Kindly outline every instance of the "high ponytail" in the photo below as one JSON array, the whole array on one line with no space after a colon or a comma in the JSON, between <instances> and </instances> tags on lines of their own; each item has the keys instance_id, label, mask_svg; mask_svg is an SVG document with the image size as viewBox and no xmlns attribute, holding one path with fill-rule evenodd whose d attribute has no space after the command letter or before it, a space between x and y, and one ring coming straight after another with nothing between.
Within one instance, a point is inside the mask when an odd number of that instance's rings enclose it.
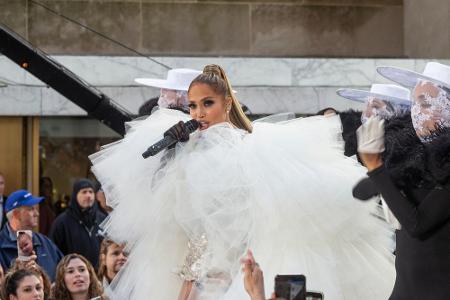
<instances>
[{"instance_id":1,"label":"high ponytail","mask_svg":"<svg viewBox=\"0 0 450 300\"><path fill-rule=\"evenodd\" d=\"M252 131L252 126L251 122L248 118L243 111L241 106L239 102L235 96L233 90L226 74L224 70L220 66L213 64L204 66L203 73L196 77L191 83L189 89L196 84L203 83L208 85L213 88L215 92L222 95L226 97L230 97L232 101L231 105L231 109L229 113L230 120L232 124L239 128L248 131L250 134Z\"/></svg>"}]
</instances>

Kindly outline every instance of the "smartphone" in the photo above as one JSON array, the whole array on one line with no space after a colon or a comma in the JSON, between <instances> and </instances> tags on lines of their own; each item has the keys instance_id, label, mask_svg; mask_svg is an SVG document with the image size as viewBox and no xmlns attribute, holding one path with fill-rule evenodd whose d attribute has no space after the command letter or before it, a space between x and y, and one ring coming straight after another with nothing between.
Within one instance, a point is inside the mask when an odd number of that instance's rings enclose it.
<instances>
[{"instance_id":1,"label":"smartphone","mask_svg":"<svg viewBox=\"0 0 450 300\"><path fill-rule=\"evenodd\" d=\"M20 230L16 232L17 242L18 259L23 260L21 261L26 261L30 260L32 255L33 255L33 250L32 231L30 230Z\"/></svg>"},{"instance_id":2,"label":"smartphone","mask_svg":"<svg viewBox=\"0 0 450 300\"><path fill-rule=\"evenodd\" d=\"M277 298L288 300L306 300L306 277L303 275L277 275L275 278L275 294Z\"/></svg>"},{"instance_id":3,"label":"smartphone","mask_svg":"<svg viewBox=\"0 0 450 300\"><path fill-rule=\"evenodd\" d=\"M319 292L308 291L306 295L306 300L324 300L324 296L323 293Z\"/></svg>"}]
</instances>

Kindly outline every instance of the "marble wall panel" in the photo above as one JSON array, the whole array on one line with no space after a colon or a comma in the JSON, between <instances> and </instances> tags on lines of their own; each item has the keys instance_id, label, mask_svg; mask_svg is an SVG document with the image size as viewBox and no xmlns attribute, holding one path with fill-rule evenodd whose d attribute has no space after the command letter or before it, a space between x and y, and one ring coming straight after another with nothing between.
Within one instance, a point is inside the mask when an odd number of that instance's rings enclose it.
<instances>
[{"instance_id":1,"label":"marble wall panel","mask_svg":"<svg viewBox=\"0 0 450 300\"><path fill-rule=\"evenodd\" d=\"M41 92L43 88L41 87L27 87L25 88L21 86L8 86L4 87L0 87L0 115L5 116L27 116L40 115L42 108L42 96Z\"/></svg>"},{"instance_id":2,"label":"marble wall panel","mask_svg":"<svg viewBox=\"0 0 450 300\"><path fill-rule=\"evenodd\" d=\"M40 115L45 116L85 116L88 114L84 110L72 102L68 100L64 97L54 90L49 88L41 88L42 105Z\"/></svg>"},{"instance_id":3,"label":"marble wall panel","mask_svg":"<svg viewBox=\"0 0 450 300\"><path fill-rule=\"evenodd\" d=\"M395 59L358 59L268 58L198 57L155 57L158 61L174 68L192 68L200 70L207 64L214 63L221 65L226 71L231 81L234 86L324 86L368 86L372 83L385 81L376 72L375 67L380 66L391 65L422 72L427 60ZM111 86L139 86L133 79L138 77L159 78L164 79L167 75L167 69L147 59L138 57L104 56L54 56L53 58L90 84L94 86L106 87ZM0 81L13 84L36 85L44 85L43 83L13 63L4 56L0 56ZM450 60L436 60L442 63L450 65Z\"/></svg>"}]
</instances>

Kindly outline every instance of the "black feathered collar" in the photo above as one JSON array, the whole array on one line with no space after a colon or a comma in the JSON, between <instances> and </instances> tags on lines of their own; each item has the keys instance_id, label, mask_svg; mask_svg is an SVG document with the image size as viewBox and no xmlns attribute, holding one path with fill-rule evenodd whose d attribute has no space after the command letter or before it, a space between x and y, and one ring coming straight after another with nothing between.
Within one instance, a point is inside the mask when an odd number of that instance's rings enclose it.
<instances>
[{"instance_id":1,"label":"black feathered collar","mask_svg":"<svg viewBox=\"0 0 450 300\"><path fill-rule=\"evenodd\" d=\"M357 146L356 131L361 124L361 117L362 111L356 111L351 109L343 112L339 112L340 117L342 126L342 135L344 142L344 154L347 156L352 156L357 154Z\"/></svg>"},{"instance_id":2,"label":"black feathered collar","mask_svg":"<svg viewBox=\"0 0 450 300\"><path fill-rule=\"evenodd\" d=\"M447 128L440 130L438 135L430 142L425 144L427 152L427 160L429 169L431 174L438 183L443 184L447 184L450 179L450 128Z\"/></svg>"},{"instance_id":3,"label":"black feathered collar","mask_svg":"<svg viewBox=\"0 0 450 300\"><path fill-rule=\"evenodd\" d=\"M396 117L386 122L385 127L385 146L386 150L383 154L384 163L396 185L400 188L427 187L433 187L438 183L443 184L447 183L450 178L450 129L441 130L438 136L428 143L422 143L416 134L409 114Z\"/></svg>"}]
</instances>

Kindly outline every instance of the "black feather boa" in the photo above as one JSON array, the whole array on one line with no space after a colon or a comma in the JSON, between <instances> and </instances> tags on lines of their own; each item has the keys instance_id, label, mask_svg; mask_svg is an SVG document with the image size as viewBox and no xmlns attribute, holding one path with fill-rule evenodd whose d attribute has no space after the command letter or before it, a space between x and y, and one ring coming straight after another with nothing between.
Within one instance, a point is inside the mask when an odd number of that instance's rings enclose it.
<instances>
[{"instance_id":1,"label":"black feather boa","mask_svg":"<svg viewBox=\"0 0 450 300\"><path fill-rule=\"evenodd\" d=\"M440 129L438 136L434 138L431 142L425 144L427 151L427 160L430 172L433 177L436 181L442 185L448 184L450 180L450 128L446 128L441 130Z\"/></svg>"},{"instance_id":2,"label":"black feather boa","mask_svg":"<svg viewBox=\"0 0 450 300\"><path fill-rule=\"evenodd\" d=\"M386 150L383 154L383 159L384 163L396 185L400 188L428 187L432 187L438 184L447 184L450 178L450 128L440 130L438 135L430 142L426 143L422 143L416 134L409 114L396 117L390 120L385 123L385 146Z\"/></svg>"},{"instance_id":3,"label":"black feather boa","mask_svg":"<svg viewBox=\"0 0 450 300\"><path fill-rule=\"evenodd\" d=\"M338 112L340 117L342 126L342 135L344 142L344 154L347 156L352 156L357 154L357 146L356 131L361 125L361 111L350 110L342 112Z\"/></svg>"}]
</instances>

